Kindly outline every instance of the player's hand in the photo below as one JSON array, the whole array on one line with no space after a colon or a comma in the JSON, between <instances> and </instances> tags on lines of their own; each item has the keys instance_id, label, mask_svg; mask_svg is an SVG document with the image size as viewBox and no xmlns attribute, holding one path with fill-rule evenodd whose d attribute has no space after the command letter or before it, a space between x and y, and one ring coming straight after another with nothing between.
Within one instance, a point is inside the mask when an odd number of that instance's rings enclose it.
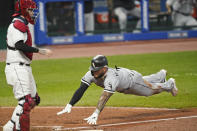
<instances>
[{"instance_id":1,"label":"player's hand","mask_svg":"<svg viewBox=\"0 0 197 131\"><path fill-rule=\"evenodd\" d=\"M39 52L40 54L49 56L52 55L52 51L49 49L45 49L39 48Z\"/></svg>"},{"instance_id":2,"label":"player's hand","mask_svg":"<svg viewBox=\"0 0 197 131\"><path fill-rule=\"evenodd\" d=\"M56 114L59 115L60 115L64 113L70 113L72 108L72 105L71 104L67 104L65 108L61 111Z\"/></svg>"},{"instance_id":3,"label":"player's hand","mask_svg":"<svg viewBox=\"0 0 197 131\"><path fill-rule=\"evenodd\" d=\"M83 119L86 120L88 124L93 124L93 125L97 124L97 120L99 115L99 112L96 110L90 117Z\"/></svg>"}]
</instances>

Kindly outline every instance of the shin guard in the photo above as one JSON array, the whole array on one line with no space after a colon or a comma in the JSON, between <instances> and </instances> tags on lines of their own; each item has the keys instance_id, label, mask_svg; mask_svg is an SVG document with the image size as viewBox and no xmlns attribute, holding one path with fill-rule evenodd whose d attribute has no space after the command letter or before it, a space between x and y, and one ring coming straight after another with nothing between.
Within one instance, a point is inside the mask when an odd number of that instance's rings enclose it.
<instances>
[{"instance_id":1,"label":"shin guard","mask_svg":"<svg viewBox=\"0 0 197 131\"><path fill-rule=\"evenodd\" d=\"M31 109L28 103L25 102L24 105L23 109L23 113L21 115L19 120L20 122L20 127L21 131L29 131L30 129L30 111Z\"/></svg>"},{"instance_id":2,"label":"shin guard","mask_svg":"<svg viewBox=\"0 0 197 131\"><path fill-rule=\"evenodd\" d=\"M21 131L30 131L30 114L31 108L32 110L35 106L36 105L34 100L33 99L30 95L26 95L28 96L25 96L25 102L23 106L23 112L20 117L19 122L20 120L20 127Z\"/></svg>"}]
</instances>

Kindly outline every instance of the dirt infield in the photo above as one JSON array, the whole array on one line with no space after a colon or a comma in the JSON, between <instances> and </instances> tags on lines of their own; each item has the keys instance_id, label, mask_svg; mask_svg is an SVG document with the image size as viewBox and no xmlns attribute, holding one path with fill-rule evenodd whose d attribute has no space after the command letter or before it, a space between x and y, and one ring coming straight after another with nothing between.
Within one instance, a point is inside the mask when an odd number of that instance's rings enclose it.
<instances>
[{"instance_id":1,"label":"dirt infield","mask_svg":"<svg viewBox=\"0 0 197 131\"><path fill-rule=\"evenodd\" d=\"M89 116L94 110L94 108L78 108L80 107L73 108L72 113L59 116L55 114L64 107L36 107L31 114L31 131L40 131L63 130L94 130L117 131L132 131L130 130L139 131L197 131L197 108L183 109L178 110L172 109L164 109L124 108L105 108L101 114L98 121L98 125L94 126L88 125L83 119ZM34 60L43 59L70 58L75 57L81 57L94 56L98 54L108 55L129 54L152 53L163 52L186 51L197 51L197 39L179 39L175 40L165 40L143 41L124 42L104 43L89 44L69 45L47 46L45 47L53 49L53 56L47 57L37 54L34 55ZM2 126L10 119L14 108L0 107L0 130L2 130ZM5 61L6 51L0 51L0 61Z\"/></svg>"},{"instance_id":2,"label":"dirt infield","mask_svg":"<svg viewBox=\"0 0 197 131\"><path fill-rule=\"evenodd\" d=\"M89 116L94 111L95 107L84 108L82 107L73 107L71 114L65 114L58 116L55 114L64 107L37 107L32 111L31 116L31 131L40 131L63 130L93 130L116 131L132 131L130 130L139 131L196 131L197 127L197 108L175 110L177 109L169 109L133 108L124 108L122 107L118 108L114 108L106 107L101 114L98 121L97 125L95 126L88 125L83 119ZM0 126L6 123L10 118L14 108L8 108L4 107L0 109Z\"/></svg>"}]
</instances>

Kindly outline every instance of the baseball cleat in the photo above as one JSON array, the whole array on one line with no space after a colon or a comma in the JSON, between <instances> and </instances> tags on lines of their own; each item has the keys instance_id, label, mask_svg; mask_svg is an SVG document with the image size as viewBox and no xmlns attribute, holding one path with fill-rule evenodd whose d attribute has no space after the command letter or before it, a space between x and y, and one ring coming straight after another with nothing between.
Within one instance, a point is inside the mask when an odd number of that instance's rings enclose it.
<instances>
[{"instance_id":1,"label":"baseball cleat","mask_svg":"<svg viewBox=\"0 0 197 131\"><path fill-rule=\"evenodd\" d=\"M175 79L171 78L168 80L172 81L171 86L171 90L170 91L173 96L176 96L178 92L178 88L176 88L176 86Z\"/></svg>"},{"instance_id":2,"label":"baseball cleat","mask_svg":"<svg viewBox=\"0 0 197 131\"><path fill-rule=\"evenodd\" d=\"M3 131L13 131L14 129L14 124L9 120L3 127Z\"/></svg>"},{"instance_id":3,"label":"baseball cleat","mask_svg":"<svg viewBox=\"0 0 197 131\"><path fill-rule=\"evenodd\" d=\"M161 69L160 72L163 72L165 74L165 78L161 81L162 83L166 82L167 70L163 69Z\"/></svg>"}]
</instances>

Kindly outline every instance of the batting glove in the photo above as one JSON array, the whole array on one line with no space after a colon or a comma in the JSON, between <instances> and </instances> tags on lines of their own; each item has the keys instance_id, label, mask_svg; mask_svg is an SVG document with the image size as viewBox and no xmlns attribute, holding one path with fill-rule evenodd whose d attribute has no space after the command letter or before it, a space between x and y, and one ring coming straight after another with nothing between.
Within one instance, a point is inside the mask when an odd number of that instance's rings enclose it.
<instances>
[{"instance_id":1,"label":"batting glove","mask_svg":"<svg viewBox=\"0 0 197 131\"><path fill-rule=\"evenodd\" d=\"M97 124L97 120L100 112L97 108L94 113L90 116L90 117L83 119L88 121L86 122L91 125L91 124L96 125Z\"/></svg>"},{"instance_id":2,"label":"batting glove","mask_svg":"<svg viewBox=\"0 0 197 131\"><path fill-rule=\"evenodd\" d=\"M56 114L59 115L60 115L64 113L70 113L71 111L72 105L71 104L67 104L65 108L61 111Z\"/></svg>"}]
</instances>

